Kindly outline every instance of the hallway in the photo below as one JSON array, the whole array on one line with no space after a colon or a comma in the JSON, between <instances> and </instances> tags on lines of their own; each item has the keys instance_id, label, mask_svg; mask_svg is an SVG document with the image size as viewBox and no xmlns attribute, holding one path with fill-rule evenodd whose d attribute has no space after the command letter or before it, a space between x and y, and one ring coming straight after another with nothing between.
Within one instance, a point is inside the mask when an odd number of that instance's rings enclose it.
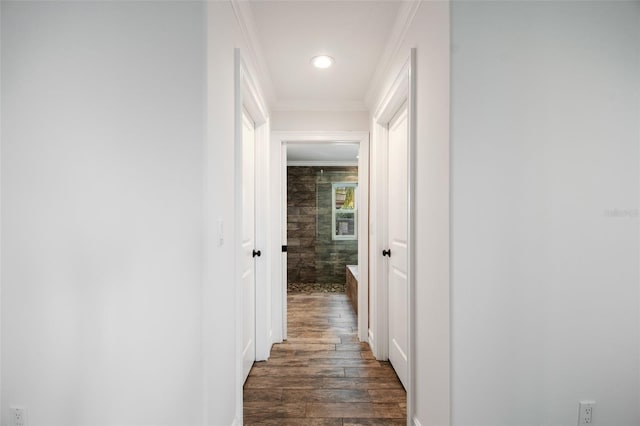
<instances>
[{"instance_id":1,"label":"hallway","mask_svg":"<svg viewBox=\"0 0 640 426\"><path fill-rule=\"evenodd\" d=\"M244 424L336 425L406 425L406 394L389 363L375 360L367 344L357 342L356 318L345 293L288 293L288 341L274 345L269 361L255 363L244 386Z\"/></svg>"}]
</instances>

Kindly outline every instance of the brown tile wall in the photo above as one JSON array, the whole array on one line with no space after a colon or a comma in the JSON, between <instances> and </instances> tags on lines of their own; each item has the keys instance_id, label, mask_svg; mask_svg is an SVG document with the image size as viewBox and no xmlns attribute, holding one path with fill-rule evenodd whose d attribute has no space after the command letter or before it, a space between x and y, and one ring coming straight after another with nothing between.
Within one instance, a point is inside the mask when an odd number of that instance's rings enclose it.
<instances>
[{"instance_id":1,"label":"brown tile wall","mask_svg":"<svg viewBox=\"0 0 640 426\"><path fill-rule=\"evenodd\" d=\"M357 240L343 241L333 241L331 234L331 191L333 182L357 182L358 176L357 167L303 167L293 166L287 168L287 231L288 259L287 270L289 283L299 282L304 283L345 283L345 264L357 264Z\"/></svg>"}]
</instances>

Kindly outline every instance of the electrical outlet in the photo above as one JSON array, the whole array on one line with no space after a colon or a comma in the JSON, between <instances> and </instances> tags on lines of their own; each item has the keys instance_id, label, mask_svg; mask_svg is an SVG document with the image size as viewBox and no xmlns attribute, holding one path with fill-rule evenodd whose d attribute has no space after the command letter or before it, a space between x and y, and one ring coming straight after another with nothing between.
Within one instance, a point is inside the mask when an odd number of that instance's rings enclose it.
<instances>
[{"instance_id":1,"label":"electrical outlet","mask_svg":"<svg viewBox=\"0 0 640 426\"><path fill-rule=\"evenodd\" d=\"M593 418L593 413L595 405L595 401L579 401L579 415L578 426L589 425L594 425Z\"/></svg>"},{"instance_id":2,"label":"electrical outlet","mask_svg":"<svg viewBox=\"0 0 640 426\"><path fill-rule=\"evenodd\" d=\"M17 407L13 406L15 407L11 407L11 413L13 422L13 426L27 426L27 408L25 407Z\"/></svg>"}]
</instances>

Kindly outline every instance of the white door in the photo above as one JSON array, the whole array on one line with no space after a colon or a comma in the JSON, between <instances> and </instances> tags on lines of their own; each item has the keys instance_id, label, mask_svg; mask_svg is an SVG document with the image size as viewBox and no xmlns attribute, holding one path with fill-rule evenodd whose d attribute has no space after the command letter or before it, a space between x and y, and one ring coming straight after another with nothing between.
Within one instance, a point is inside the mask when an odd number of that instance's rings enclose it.
<instances>
[{"instance_id":1,"label":"white door","mask_svg":"<svg viewBox=\"0 0 640 426\"><path fill-rule=\"evenodd\" d=\"M408 280L408 264L407 260L408 250L408 180L407 172L408 168L408 126L407 107L403 106L389 124L388 167L388 237L390 253L387 253L389 266L388 270L389 354L389 359L403 385L407 387L408 357L408 297L409 293Z\"/></svg>"},{"instance_id":2,"label":"white door","mask_svg":"<svg viewBox=\"0 0 640 426\"><path fill-rule=\"evenodd\" d=\"M255 246L255 181L254 177L255 171L254 165L255 161L255 127L253 122L243 110L242 157L242 260L242 275L243 327L243 375L245 381L256 358L255 331L255 258L254 254Z\"/></svg>"}]
</instances>

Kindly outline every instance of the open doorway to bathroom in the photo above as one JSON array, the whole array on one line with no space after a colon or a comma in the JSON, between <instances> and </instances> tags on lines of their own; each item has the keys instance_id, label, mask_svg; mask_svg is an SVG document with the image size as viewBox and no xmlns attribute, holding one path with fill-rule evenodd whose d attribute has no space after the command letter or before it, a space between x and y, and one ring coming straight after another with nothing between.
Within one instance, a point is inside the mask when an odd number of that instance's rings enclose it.
<instances>
[{"instance_id":1,"label":"open doorway to bathroom","mask_svg":"<svg viewBox=\"0 0 640 426\"><path fill-rule=\"evenodd\" d=\"M274 287L273 312L274 324L273 342L288 341L288 291L308 292L314 289L326 294L340 292L346 295L347 287L353 293L353 307L357 309L355 329L357 341L367 342L369 335L368 301L369 297L368 266L369 254L369 134L365 132L317 132L281 131L272 133L271 148L271 169L273 244L282 245L282 257L271 264ZM347 285L348 270L357 279L358 287Z\"/></svg>"},{"instance_id":2,"label":"open doorway to bathroom","mask_svg":"<svg viewBox=\"0 0 640 426\"><path fill-rule=\"evenodd\" d=\"M357 302L358 234L359 205L358 188L358 144L325 144L321 148L314 145L293 145L288 146L287 155L287 293L346 293L356 312ZM320 152L325 159L317 159Z\"/></svg>"}]
</instances>

